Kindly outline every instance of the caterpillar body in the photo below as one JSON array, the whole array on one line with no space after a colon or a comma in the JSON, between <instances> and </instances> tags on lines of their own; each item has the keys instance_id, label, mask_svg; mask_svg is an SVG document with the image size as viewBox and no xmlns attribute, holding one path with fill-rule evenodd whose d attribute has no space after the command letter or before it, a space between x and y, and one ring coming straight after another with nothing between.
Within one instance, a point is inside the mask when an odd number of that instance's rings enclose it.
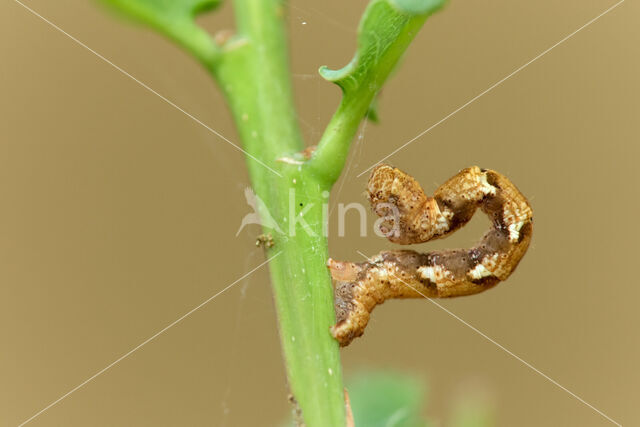
<instances>
[{"instance_id":1,"label":"caterpillar body","mask_svg":"<svg viewBox=\"0 0 640 427\"><path fill-rule=\"evenodd\" d=\"M380 229L390 241L404 245L423 242L447 236L467 223L478 207L488 215L492 225L477 245L469 249L456 249L421 253L409 250L385 251L362 263L344 262L329 259L328 264L334 284L334 297L337 323L330 330L342 347L348 345L353 339L362 335L374 307L390 298L437 298L463 296L481 292L508 278L517 266L529 246L532 233L532 210L526 198L507 178L496 171L472 167L463 170L439 187L432 197L428 197L414 178L396 168L383 164L374 169L368 182L367 195L374 212L383 219Z\"/></svg>"}]
</instances>

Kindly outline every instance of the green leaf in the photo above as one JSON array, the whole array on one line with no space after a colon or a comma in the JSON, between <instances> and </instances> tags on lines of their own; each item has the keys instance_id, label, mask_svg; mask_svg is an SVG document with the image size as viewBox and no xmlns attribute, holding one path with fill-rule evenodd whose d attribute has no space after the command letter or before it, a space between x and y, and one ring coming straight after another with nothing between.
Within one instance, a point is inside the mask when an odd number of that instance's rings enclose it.
<instances>
[{"instance_id":1,"label":"green leaf","mask_svg":"<svg viewBox=\"0 0 640 427\"><path fill-rule=\"evenodd\" d=\"M324 66L320 68L319 72L323 78L339 85L346 95L363 90L377 92L393 69L415 35L428 16L443 6L446 0L372 0L365 11L359 25L357 50L351 62L343 68L338 70L332 70Z\"/></svg>"},{"instance_id":2,"label":"green leaf","mask_svg":"<svg viewBox=\"0 0 640 427\"><path fill-rule=\"evenodd\" d=\"M421 418L422 405L425 398L424 388L420 382L407 376L391 373L372 372L359 374L350 381L347 389L349 393L350 401L356 426L379 427L424 427L427 423Z\"/></svg>"},{"instance_id":3,"label":"green leaf","mask_svg":"<svg viewBox=\"0 0 640 427\"><path fill-rule=\"evenodd\" d=\"M372 105L376 96L428 16L443 6L446 0L371 0L364 13L359 26L356 52L352 60L342 69L332 70L325 66L319 69L320 75L327 80L335 83L341 87L343 95L340 105L327 126L314 154L306 164L315 174L331 184L336 182L344 166L351 141L362 119L368 115L371 119L378 120L377 112Z\"/></svg>"},{"instance_id":4,"label":"green leaf","mask_svg":"<svg viewBox=\"0 0 640 427\"><path fill-rule=\"evenodd\" d=\"M218 56L219 50L210 35L195 23L195 17L199 14L214 9L220 4L222 0L98 0L125 16L148 26L163 34L181 45L197 57L200 61L210 65Z\"/></svg>"}]
</instances>

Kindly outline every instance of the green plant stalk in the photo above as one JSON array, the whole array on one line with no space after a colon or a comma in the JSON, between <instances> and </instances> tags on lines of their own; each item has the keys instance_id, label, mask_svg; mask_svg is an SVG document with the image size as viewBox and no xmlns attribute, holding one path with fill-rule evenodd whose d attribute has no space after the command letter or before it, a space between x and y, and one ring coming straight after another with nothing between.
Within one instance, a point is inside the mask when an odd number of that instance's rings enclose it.
<instances>
[{"instance_id":1,"label":"green plant stalk","mask_svg":"<svg viewBox=\"0 0 640 427\"><path fill-rule=\"evenodd\" d=\"M282 175L277 175L253 159L247 158L252 187L282 230L282 234L265 229L273 234L275 246L267 250L267 257L277 256L270 262L270 271L289 386L300 407L306 426L345 426L344 397L338 344L330 334L329 327L335 322L332 285L326 265L328 244L324 230L323 204L327 204L329 185L316 177L308 168L277 161L284 156L292 156L303 149L292 98L285 29L283 2L276 0L234 0L238 36L228 42L221 58L210 68L226 96L246 151ZM305 223L291 221L302 212ZM290 201L290 190L295 188L295 200Z\"/></svg>"},{"instance_id":2,"label":"green plant stalk","mask_svg":"<svg viewBox=\"0 0 640 427\"><path fill-rule=\"evenodd\" d=\"M366 88L353 97L344 97L329 123L308 166L319 177L329 184L333 184L339 177L344 166L349 150L351 142L356 134L360 125L375 97L377 91Z\"/></svg>"},{"instance_id":3,"label":"green plant stalk","mask_svg":"<svg viewBox=\"0 0 640 427\"><path fill-rule=\"evenodd\" d=\"M383 22L390 27L396 27L396 35L382 56L377 59L376 66L372 66L367 72L358 76L356 87L351 85L352 79L343 83L338 80L356 68L359 60L358 55L345 69L337 71L328 70L324 66L320 70L321 75L330 80L334 79L342 87L344 95L339 107L334 114L325 131L312 158L309 162L308 166L328 182L333 183L338 179L344 166L349 150L352 141L362 120L367 114L376 96L415 36L429 15L425 14L414 16L399 16L393 21Z\"/></svg>"},{"instance_id":4,"label":"green plant stalk","mask_svg":"<svg viewBox=\"0 0 640 427\"><path fill-rule=\"evenodd\" d=\"M351 141L377 93L425 20L427 15L394 14L392 21L380 20L388 24L393 34L377 63L361 76L356 87L343 87L344 96L325 132L312 159L299 166L276 161L285 156L292 158L303 148L292 98L287 53L283 4L276 0L235 0L238 34L236 39L228 42L220 60L211 68L226 95L246 150L284 176L279 177L249 157L248 164L253 188L285 233L275 235L275 246L268 251L268 256L281 254L269 264L289 385L300 407L306 426L342 426L346 423L341 368L337 343L328 332L335 320L332 285L326 266L328 244L325 235L327 217L323 210L330 189L342 171ZM292 219L291 211L296 215L302 212L309 228L285 223L284 218ZM292 204L288 192L295 187L297 199Z\"/></svg>"}]
</instances>

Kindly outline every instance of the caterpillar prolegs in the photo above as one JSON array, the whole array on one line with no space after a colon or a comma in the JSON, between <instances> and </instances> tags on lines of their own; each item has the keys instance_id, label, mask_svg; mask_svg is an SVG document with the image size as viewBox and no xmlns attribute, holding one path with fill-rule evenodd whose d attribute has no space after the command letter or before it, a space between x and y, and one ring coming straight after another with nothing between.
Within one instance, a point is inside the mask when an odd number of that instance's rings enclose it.
<instances>
[{"instance_id":1,"label":"caterpillar prolegs","mask_svg":"<svg viewBox=\"0 0 640 427\"><path fill-rule=\"evenodd\" d=\"M329 259L328 264L334 283L334 294L337 323L330 330L342 347L348 345L353 339L362 335L374 307L388 299L424 297L435 298L463 296L481 292L508 278L517 266L529 246L532 233L532 210L527 200L507 178L495 171L472 167L462 170L437 189L433 197L428 197L413 177L389 165L380 165L374 169L368 183L367 195L374 212L383 219L380 229L390 241L403 245L423 242L444 237L466 224L478 207L489 216L492 226L477 245L469 249L456 249L421 253L409 250L385 251L363 263L343 262Z\"/></svg>"}]
</instances>

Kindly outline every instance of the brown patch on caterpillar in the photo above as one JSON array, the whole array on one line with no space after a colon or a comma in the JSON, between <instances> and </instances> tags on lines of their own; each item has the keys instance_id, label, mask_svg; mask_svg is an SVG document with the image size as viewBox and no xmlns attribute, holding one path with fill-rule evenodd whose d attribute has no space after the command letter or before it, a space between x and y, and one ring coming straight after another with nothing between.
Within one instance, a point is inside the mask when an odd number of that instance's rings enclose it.
<instances>
[{"instance_id":1,"label":"brown patch on caterpillar","mask_svg":"<svg viewBox=\"0 0 640 427\"><path fill-rule=\"evenodd\" d=\"M342 262L336 261L330 258L327 263L327 265L330 269L331 275L334 280L345 281L355 281L359 270L356 264L349 262Z\"/></svg>"},{"instance_id":2,"label":"brown patch on caterpillar","mask_svg":"<svg viewBox=\"0 0 640 427\"><path fill-rule=\"evenodd\" d=\"M380 165L374 169L368 183L367 195L375 213L386 219L382 226L390 231L387 239L400 244L420 243L447 236L467 223L479 207L489 217L492 225L476 246L469 249L456 249L421 253L407 250L382 252L367 262L355 263L329 260L328 264L334 282L337 323L330 330L343 347L363 333L374 307L391 298L443 298L475 294L490 288L508 277L513 272L529 246L532 232L532 210L526 199L507 178L495 171L471 167L463 170L439 187L431 198L427 196L414 178L399 170L387 165Z\"/></svg>"}]
</instances>

